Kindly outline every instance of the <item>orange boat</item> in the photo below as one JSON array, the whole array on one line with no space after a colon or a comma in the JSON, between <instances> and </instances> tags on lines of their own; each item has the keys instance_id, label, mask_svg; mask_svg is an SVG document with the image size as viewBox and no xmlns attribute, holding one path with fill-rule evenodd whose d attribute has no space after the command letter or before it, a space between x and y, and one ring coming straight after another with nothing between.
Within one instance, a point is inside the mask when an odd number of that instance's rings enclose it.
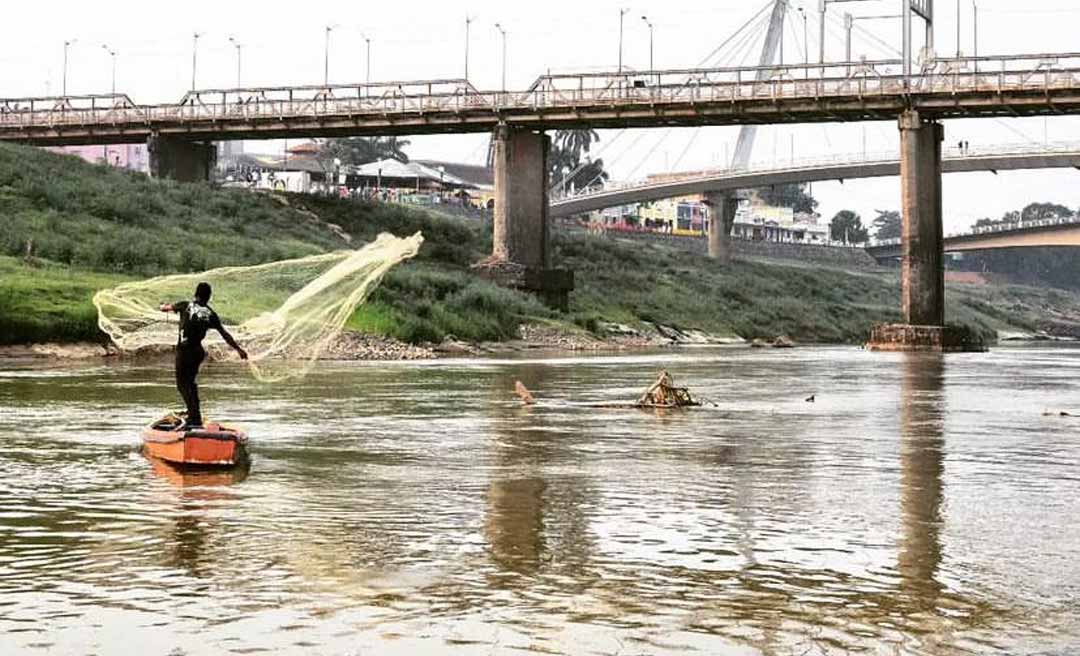
<instances>
[{"instance_id":1,"label":"orange boat","mask_svg":"<svg viewBox=\"0 0 1080 656\"><path fill-rule=\"evenodd\" d=\"M213 467L229 467L244 463L247 459L247 435L241 431L215 423L208 423L202 427L185 428L182 417L169 415L144 429L142 436L146 455L177 465Z\"/></svg>"}]
</instances>

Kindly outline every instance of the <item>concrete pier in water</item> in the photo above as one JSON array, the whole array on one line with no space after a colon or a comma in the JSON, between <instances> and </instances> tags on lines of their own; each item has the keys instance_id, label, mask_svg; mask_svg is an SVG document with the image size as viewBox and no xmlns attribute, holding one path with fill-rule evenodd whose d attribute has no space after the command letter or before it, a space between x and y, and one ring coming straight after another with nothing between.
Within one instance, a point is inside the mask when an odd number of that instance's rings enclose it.
<instances>
[{"instance_id":1,"label":"concrete pier in water","mask_svg":"<svg viewBox=\"0 0 1080 656\"><path fill-rule=\"evenodd\" d=\"M915 111L906 111L899 117L902 224L901 251L901 312L904 323L879 325L872 329L868 345L872 350L939 351L982 350L967 331L946 327L944 319L944 246L942 212L942 162L941 153L944 131L940 122L925 119Z\"/></svg>"}]
</instances>

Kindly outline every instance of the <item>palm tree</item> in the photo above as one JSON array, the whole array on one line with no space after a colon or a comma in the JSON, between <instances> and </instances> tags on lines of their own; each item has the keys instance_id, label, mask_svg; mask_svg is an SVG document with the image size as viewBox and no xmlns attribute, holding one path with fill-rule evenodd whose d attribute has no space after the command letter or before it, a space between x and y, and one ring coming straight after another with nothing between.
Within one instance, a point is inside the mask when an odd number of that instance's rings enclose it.
<instances>
[{"instance_id":1,"label":"palm tree","mask_svg":"<svg viewBox=\"0 0 1080 656\"><path fill-rule=\"evenodd\" d=\"M553 146L549 155L549 173L552 184L564 187L572 182L578 187L589 185L593 179L606 179L606 173L602 173L603 165L602 160L582 162L583 156L587 156L593 144L599 141L599 135L595 130L588 129L584 130L557 130L553 140ZM592 174L585 176L586 169L592 170Z\"/></svg>"},{"instance_id":2,"label":"palm tree","mask_svg":"<svg viewBox=\"0 0 1080 656\"><path fill-rule=\"evenodd\" d=\"M408 140L392 136L366 138L362 137L340 138L328 139L323 143L319 157L326 160L340 159L343 164L357 166L385 159L392 159L402 162L408 162L409 158L403 150L411 144Z\"/></svg>"}]
</instances>

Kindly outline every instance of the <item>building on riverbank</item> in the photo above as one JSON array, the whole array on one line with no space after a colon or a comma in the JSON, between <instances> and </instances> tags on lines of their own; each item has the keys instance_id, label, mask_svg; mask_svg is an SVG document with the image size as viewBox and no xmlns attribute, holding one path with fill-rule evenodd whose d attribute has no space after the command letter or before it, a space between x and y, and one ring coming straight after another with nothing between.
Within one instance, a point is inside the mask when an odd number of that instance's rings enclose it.
<instances>
[{"instance_id":1,"label":"building on riverbank","mask_svg":"<svg viewBox=\"0 0 1080 656\"><path fill-rule=\"evenodd\" d=\"M57 153L77 156L85 161L96 164L105 164L111 166L145 173L149 173L149 154L145 144L112 144L108 145L90 145L51 147L45 149Z\"/></svg>"},{"instance_id":2,"label":"building on riverbank","mask_svg":"<svg viewBox=\"0 0 1080 656\"><path fill-rule=\"evenodd\" d=\"M821 223L819 215L810 213L796 212L791 208L770 206L762 204L744 203L738 209L733 223L732 234L734 238L752 241L765 241L777 243L828 244L829 227Z\"/></svg>"}]
</instances>

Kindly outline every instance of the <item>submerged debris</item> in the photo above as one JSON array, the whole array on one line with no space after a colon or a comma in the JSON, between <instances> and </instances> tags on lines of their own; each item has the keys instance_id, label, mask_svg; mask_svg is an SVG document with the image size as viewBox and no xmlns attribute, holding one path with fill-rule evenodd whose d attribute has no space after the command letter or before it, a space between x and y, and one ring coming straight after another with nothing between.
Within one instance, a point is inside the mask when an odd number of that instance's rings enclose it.
<instances>
[{"instance_id":1,"label":"submerged debris","mask_svg":"<svg viewBox=\"0 0 1080 656\"><path fill-rule=\"evenodd\" d=\"M535 399L521 381L515 381L515 393L522 401L526 405L531 405L535 404Z\"/></svg>"},{"instance_id":2,"label":"submerged debris","mask_svg":"<svg viewBox=\"0 0 1080 656\"><path fill-rule=\"evenodd\" d=\"M661 371L656 380L641 396L636 402L586 404L581 407L613 409L620 408L624 409L637 408L673 408L702 406L702 403L694 399L687 388L675 386L673 379L667 371ZM537 401L520 380L515 381L514 392L521 400L524 405L534 405Z\"/></svg>"}]
</instances>

